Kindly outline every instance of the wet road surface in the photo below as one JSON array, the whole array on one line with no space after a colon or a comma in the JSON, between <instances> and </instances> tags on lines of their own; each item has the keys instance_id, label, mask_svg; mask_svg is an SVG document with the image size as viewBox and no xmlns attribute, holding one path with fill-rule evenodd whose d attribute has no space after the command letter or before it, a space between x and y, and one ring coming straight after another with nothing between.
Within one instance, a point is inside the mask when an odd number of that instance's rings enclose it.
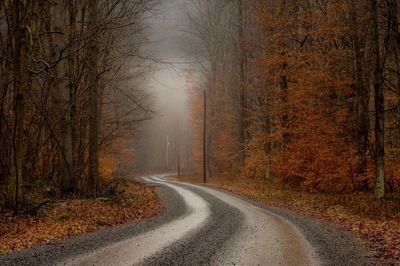
<instances>
[{"instance_id":1,"label":"wet road surface","mask_svg":"<svg viewBox=\"0 0 400 266\"><path fill-rule=\"evenodd\" d=\"M142 181L156 187L157 193L167 209L164 213L151 219L139 221L73 237L63 240L7 254L0 255L0 265L20 266L31 265L191 265L334 265L383 265L378 261L369 256L361 241L349 233L321 221L285 210L250 201L228 192L197 185L168 181L161 176L141 177Z\"/></svg>"},{"instance_id":2,"label":"wet road surface","mask_svg":"<svg viewBox=\"0 0 400 266\"><path fill-rule=\"evenodd\" d=\"M278 216L243 200L223 192L200 186L182 184L165 180L158 177L144 177L146 182L164 186L178 193L187 208L185 214L178 218L151 231L97 250L87 254L64 261L59 265L157 265L166 264L195 265L200 264L225 265L320 265L316 254L311 246L294 225ZM209 231L216 230L220 235L211 234L199 238L199 234L206 234L204 227ZM220 216L214 221L216 212L230 212L234 215ZM220 206L213 209L213 204L222 203L226 208ZM224 224L220 219L231 222L231 226ZM181 252L176 252L186 248L191 252ZM208 251L196 246L208 247ZM187 245L179 245L180 240ZM215 242L220 242L218 247L215 247ZM187 258L182 258L183 254Z\"/></svg>"}]
</instances>

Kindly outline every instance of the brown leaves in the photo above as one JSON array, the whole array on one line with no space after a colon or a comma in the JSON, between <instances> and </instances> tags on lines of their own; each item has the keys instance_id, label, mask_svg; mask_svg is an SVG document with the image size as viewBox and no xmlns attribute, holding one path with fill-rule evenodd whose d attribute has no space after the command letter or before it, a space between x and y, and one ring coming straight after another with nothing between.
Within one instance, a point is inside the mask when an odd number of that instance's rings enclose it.
<instances>
[{"instance_id":1,"label":"brown leaves","mask_svg":"<svg viewBox=\"0 0 400 266\"><path fill-rule=\"evenodd\" d=\"M10 213L1 214L0 219L0 252L4 252L13 251L29 247L38 244L42 244L80 234L97 230L106 227L130 222L135 220L148 218L155 215L161 211L162 207L153 188L147 187L135 182L129 182L124 188L125 192L117 198L112 199L108 201L100 200L75 200L61 201L49 204L41 210L37 216L21 215L15 216Z\"/></svg>"}]
</instances>

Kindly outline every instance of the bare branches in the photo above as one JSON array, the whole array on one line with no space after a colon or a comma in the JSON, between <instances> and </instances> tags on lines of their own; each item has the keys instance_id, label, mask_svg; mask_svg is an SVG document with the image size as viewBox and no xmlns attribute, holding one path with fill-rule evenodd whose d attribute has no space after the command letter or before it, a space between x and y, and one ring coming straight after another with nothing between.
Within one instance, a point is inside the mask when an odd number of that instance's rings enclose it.
<instances>
[{"instance_id":1,"label":"bare branches","mask_svg":"<svg viewBox=\"0 0 400 266\"><path fill-rule=\"evenodd\" d=\"M85 168L88 167L86 156L91 141L91 148L97 149L100 144L105 149L124 138L129 138L141 122L149 118L152 113L147 95L143 92L140 83L147 68L142 62L151 59L139 54L144 27L142 21L145 14L152 6L153 0L115 0L109 1L101 0L82 1L72 0L51 0L29 1L13 0L1 3L0 14L0 123L2 127L0 138L0 174L10 180L16 176L19 184L9 184L4 180L0 180L0 186L11 187L12 191L22 195L23 182L32 183L32 189L42 189L41 184L57 187L60 196L69 196L75 193L83 195L88 191L86 181L78 184L77 180L87 180ZM88 138L88 121L99 130L90 132L92 139ZM26 180L20 180L22 165L26 165ZM97 121L93 122L91 112L98 114ZM7 194L8 199L15 198L15 195ZM13 132L9 137L3 132ZM97 93L90 94L94 87ZM101 141L92 141L95 137ZM95 23L92 17L97 17ZM92 9L97 5L98 10Z\"/></svg>"}]
</instances>

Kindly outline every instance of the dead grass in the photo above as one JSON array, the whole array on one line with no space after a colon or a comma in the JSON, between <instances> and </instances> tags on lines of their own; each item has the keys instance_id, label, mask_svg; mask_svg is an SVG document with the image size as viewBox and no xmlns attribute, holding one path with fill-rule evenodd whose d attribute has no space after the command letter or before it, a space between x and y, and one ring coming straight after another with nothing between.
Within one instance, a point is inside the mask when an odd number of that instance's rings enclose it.
<instances>
[{"instance_id":1,"label":"dead grass","mask_svg":"<svg viewBox=\"0 0 400 266\"><path fill-rule=\"evenodd\" d=\"M388 199L380 201L376 201L372 193L362 192L338 195L334 194L311 193L291 188L282 184L264 181L254 181L238 179L214 178L208 178L208 185L224 189L250 199L277 207L288 209L292 211L327 221L338 226L346 231L350 231L367 241L369 250L373 256L386 259L395 263L400 263L400 201L398 195L389 195ZM197 183L202 183L201 177L191 176L178 177L171 177L176 180Z\"/></svg>"},{"instance_id":2,"label":"dead grass","mask_svg":"<svg viewBox=\"0 0 400 266\"><path fill-rule=\"evenodd\" d=\"M119 185L120 192L117 197L107 198L100 198L93 200L84 200L78 199L52 202L46 205L35 215L13 215L10 213L0 213L0 252L8 252L30 247L34 245L41 244L56 240L67 238L71 236L94 231L111 226L151 217L159 213L163 208L153 188L145 186L139 183L131 181Z\"/></svg>"}]
</instances>

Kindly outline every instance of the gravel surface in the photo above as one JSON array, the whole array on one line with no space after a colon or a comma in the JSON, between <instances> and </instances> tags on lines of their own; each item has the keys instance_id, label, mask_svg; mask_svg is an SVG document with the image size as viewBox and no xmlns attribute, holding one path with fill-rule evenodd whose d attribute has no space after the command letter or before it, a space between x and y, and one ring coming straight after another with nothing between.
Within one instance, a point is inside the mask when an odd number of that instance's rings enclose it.
<instances>
[{"instance_id":1,"label":"gravel surface","mask_svg":"<svg viewBox=\"0 0 400 266\"><path fill-rule=\"evenodd\" d=\"M94 250L125 239L136 236L154 229L163 224L178 218L186 213L186 207L183 203L179 195L174 191L163 186L157 186L156 191L167 210L163 215L147 220L137 221L129 224L117 226L99 231L91 233L84 234L67 239L11 253L0 255L0 265L25 266L36 266L54 265L69 258L88 253Z\"/></svg>"},{"instance_id":2,"label":"gravel surface","mask_svg":"<svg viewBox=\"0 0 400 266\"><path fill-rule=\"evenodd\" d=\"M315 218L299 214L285 209L268 206L268 205L251 200L225 190L207 186L208 188L226 193L232 195L252 204L259 207L276 214L282 217L297 227L300 231L311 244L318 256L322 265L333 265L331 266L342 265L392 265L394 264L377 259L370 256L365 247L365 242L349 232L344 231L333 225Z\"/></svg>"},{"instance_id":3,"label":"gravel surface","mask_svg":"<svg viewBox=\"0 0 400 266\"><path fill-rule=\"evenodd\" d=\"M194 232L180 241L157 253L142 263L142 265L206 265L215 264L214 260L214 256L219 249L227 242L241 226L242 221L244 218L242 214L236 209L202 190L185 185L178 185L194 192L210 203L210 207L212 215L207 224Z\"/></svg>"},{"instance_id":4,"label":"gravel surface","mask_svg":"<svg viewBox=\"0 0 400 266\"><path fill-rule=\"evenodd\" d=\"M204 187L195 187L183 184L177 185L191 191L203 198L209 205L211 215L204 226L196 229L179 241L158 252L144 261L142 265L214 265L218 264L217 254L220 249L227 246L234 237L242 228L246 218L238 209L214 196L212 190L221 192L221 190ZM0 265L53 265L73 257L88 253L99 248L107 246L113 243L151 231L162 225L181 217L188 211L182 199L173 189L162 186L157 186L157 192L167 209L164 214L149 220L136 222L103 230L98 232L81 235L70 239L32 248L17 252L0 255ZM340 230L333 226L309 217L297 214L283 209L271 207L245 199L224 191L225 193L243 200L267 211L278 215L298 228L304 237L311 245L317 254L322 265L382 265L383 263L368 257L367 253L363 247L363 242L349 233Z\"/></svg>"}]
</instances>

